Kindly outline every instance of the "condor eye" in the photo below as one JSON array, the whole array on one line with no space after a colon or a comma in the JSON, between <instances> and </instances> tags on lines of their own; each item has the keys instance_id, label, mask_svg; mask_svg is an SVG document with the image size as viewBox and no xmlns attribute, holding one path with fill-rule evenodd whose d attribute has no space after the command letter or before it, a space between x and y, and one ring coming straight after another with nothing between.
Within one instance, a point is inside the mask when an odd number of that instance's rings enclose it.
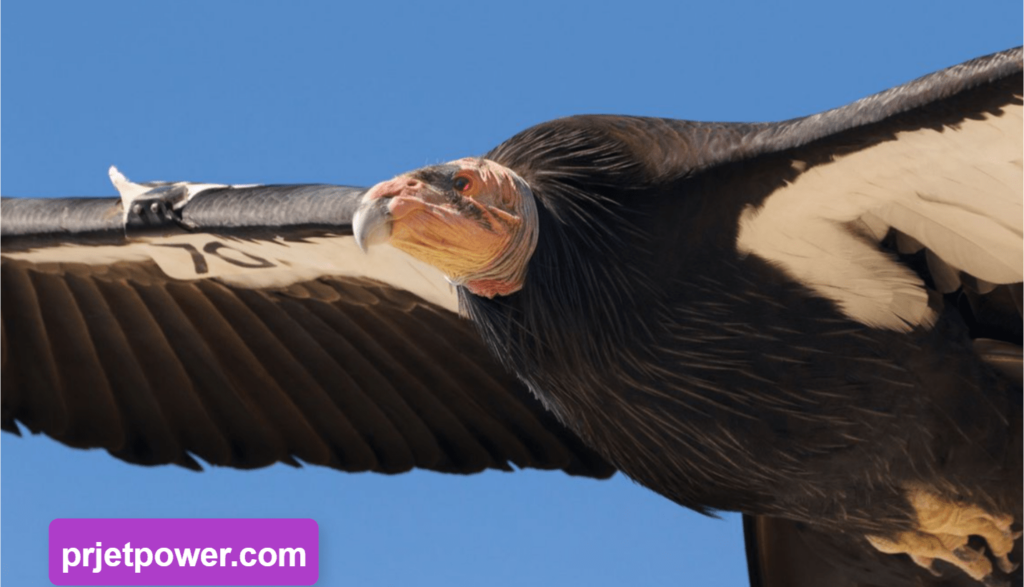
<instances>
[{"instance_id":1,"label":"condor eye","mask_svg":"<svg viewBox=\"0 0 1024 587\"><path fill-rule=\"evenodd\" d=\"M468 192L473 186L473 182L470 178L463 176L459 176L454 179L453 184L454 189L459 192L462 193Z\"/></svg>"}]
</instances>

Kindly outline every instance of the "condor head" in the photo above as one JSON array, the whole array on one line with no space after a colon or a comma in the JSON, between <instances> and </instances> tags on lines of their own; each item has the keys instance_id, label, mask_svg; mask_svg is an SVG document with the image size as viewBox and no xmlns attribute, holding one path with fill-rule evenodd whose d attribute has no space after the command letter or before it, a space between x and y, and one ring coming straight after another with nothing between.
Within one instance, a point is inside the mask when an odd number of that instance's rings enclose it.
<instances>
[{"instance_id":1,"label":"condor head","mask_svg":"<svg viewBox=\"0 0 1024 587\"><path fill-rule=\"evenodd\" d=\"M535 199L527 183L511 170L492 161L480 158L464 158L445 164L427 167L401 175L373 186L362 198L353 219L353 231L358 244L365 250L368 246L386 242L439 269L454 284L464 286L477 295L489 297L514 293L522 287L528 262L537 244L538 224Z\"/></svg>"}]
</instances>

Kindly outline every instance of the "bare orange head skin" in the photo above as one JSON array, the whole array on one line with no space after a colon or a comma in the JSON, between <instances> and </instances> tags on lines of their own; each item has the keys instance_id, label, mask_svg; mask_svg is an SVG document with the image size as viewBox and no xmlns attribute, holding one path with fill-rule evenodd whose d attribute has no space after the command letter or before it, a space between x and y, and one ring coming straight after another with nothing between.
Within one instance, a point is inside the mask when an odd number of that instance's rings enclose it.
<instances>
[{"instance_id":1,"label":"bare orange head skin","mask_svg":"<svg viewBox=\"0 0 1024 587\"><path fill-rule=\"evenodd\" d=\"M364 195L353 225L359 242L379 242L381 227L387 225L390 229L389 244L439 269L454 283L466 287L475 294L488 297L511 294L521 288L528 260L536 244L536 210L533 196L525 182L509 169L491 161L478 158L464 158L444 164L419 169L378 184Z\"/></svg>"}]
</instances>

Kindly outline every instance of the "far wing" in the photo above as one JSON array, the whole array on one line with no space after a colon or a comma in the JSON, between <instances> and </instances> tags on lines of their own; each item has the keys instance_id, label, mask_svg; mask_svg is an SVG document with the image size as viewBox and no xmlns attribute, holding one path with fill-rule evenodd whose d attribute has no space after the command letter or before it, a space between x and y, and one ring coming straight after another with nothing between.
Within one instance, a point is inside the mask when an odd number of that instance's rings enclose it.
<instances>
[{"instance_id":1,"label":"far wing","mask_svg":"<svg viewBox=\"0 0 1024 587\"><path fill-rule=\"evenodd\" d=\"M822 296L833 300L848 317L873 327L901 331L930 326L943 307L959 311L974 340L974 351L988 364L1019 387L1022 379L1021 321L1024 272L1024 166L1022 159L1022 50L1017 48L960 65L819 115L776 124L747 127L724 161L737 166L747 193L768 194L747 205L740 218L736 244L741 253L760 256ZM745 516L744 524L751 583L757 587L833 585L837 587L953 586L975 584L972 579L936 562L937 576L903 558L882 554L857 537L819 530L794 521Z\"/></svg>"}]
</instances>

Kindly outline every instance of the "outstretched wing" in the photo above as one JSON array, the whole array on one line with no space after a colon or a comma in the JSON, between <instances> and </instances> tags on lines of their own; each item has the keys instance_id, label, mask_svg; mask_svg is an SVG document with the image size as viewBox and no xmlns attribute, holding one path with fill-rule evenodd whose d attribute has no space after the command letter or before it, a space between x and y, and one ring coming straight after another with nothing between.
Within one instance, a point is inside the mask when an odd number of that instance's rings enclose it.
<instances>
[{"instance_id":1,"label":"outstretched wing","mask_svg":"<svg viewBox=\"0 0 1024 587\"><path fill-rule=\"evenodd\" d=\"M725 161L747 171L746 185L772 185L767 196L749 205L742 213L736 242L742 252L761 256L826 298L832 299L847 316L873 327L901 331L928 325L943 308L959 311L974 340L974 352L1009 381L1022 385L1022 280L1024 276L1024 174L1022 158L1022 50L1017 48L957 66L823 114L766 126L750 132ZM880 553L859 537L828 532L795 522L761 517L746 517L744 523L751 583L760 587L834 585L841 587L918 585L950 586L978 584L967 575L940 561L933 564L938 576L904 558ZM1010 558L1021 559L1020 541ZM1020 414L1007 414L1019 427ZM1019 569L1012 580L1020 582Z\"/></svg>"},{"instance_id":2,"label":"outstretched wing","mask_svg":"<svg viewBox=\"0 0 1024 587\"><path fill-rule=\"evenodd\" d=\"M17 422L74 447L100 447L129 462L200 467L194 455L212 464L248 468L301 461L351 471L403 472L415 467L460 474L516 466L561 470L576 475L607 477L615 471L554 419L522 385L492 360L470 324L458 317L455 294L437 271L392 250L363 255L351 238L350 217L362 189L331 186L224 186L184 184L133 184L112 169L121 199L3 200L2 305L3 364L2 426L17 433Z\"/></svg>"}]
</instances>

